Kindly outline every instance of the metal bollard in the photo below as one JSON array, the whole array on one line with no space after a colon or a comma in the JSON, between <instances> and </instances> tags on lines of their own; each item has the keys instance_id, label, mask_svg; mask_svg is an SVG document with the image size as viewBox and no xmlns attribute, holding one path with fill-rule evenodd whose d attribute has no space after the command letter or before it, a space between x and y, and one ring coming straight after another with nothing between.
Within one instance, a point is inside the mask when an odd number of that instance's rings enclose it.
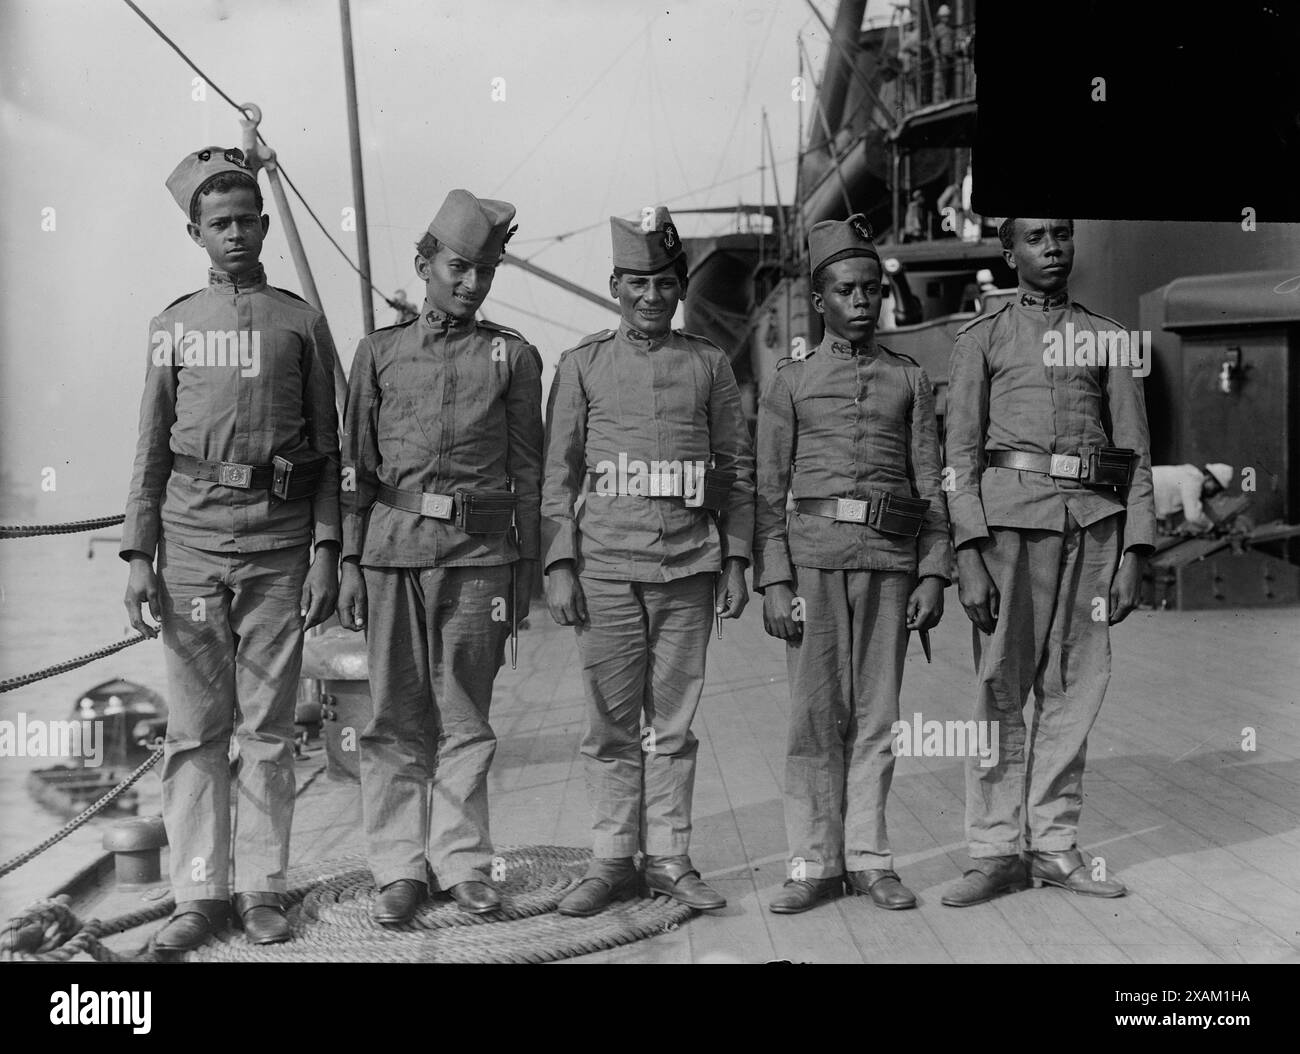
<instances>
[{"instance_id":1,"label":"metal bollard","mask_svg":"<svg viewBox=\"0 0 1300 1054\"><path fill-rule=\"evenodd\" d=\"M115 874L118 887L126 889L142 887L161 881L160 855L162 847L168 843L162 819L155 817L132 817L118 822L103 833L103 849L115 853Z\"/></svg>"}]
</instances>

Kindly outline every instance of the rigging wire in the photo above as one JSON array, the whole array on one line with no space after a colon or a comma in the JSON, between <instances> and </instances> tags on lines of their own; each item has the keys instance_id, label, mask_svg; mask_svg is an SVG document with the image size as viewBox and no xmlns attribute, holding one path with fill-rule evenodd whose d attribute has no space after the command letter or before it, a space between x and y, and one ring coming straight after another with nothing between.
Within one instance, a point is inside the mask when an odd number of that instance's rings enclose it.
<instances>
[{"instance_id":1,"label":"rigging wire","mask_svg":"<svg viewBox=\"0 0 1300 1054\"><path fill-rule=\"evenodd\" d=\"M363 272L332 235L298 188L281 162L277 159L276 164L281 176L329 242L338 252L357 275L367 282L373 292L395 310L399 310L399 306L385 295L375 284L369 274ZM210 87L225 101L246 119L251 115L230 96L210 77L147 15L143 12L133 0L122 1L151 29ZM269 145L258 129L256 138L264 145Z\"/></svg>"},{"instance_id":2,"label":"rigging wire","mask_svg":"<svg viewBox=\"0 0 1300 1054\"><path fill-rule=\"evenodd\" d=\"M737 175L703 186L686 190L665 202L666 206L677 203L718 187L750 178L759 173L762 166L756 166ZM607 221L600 221L554 235L512 240L512 245L535 244L539 242L558 243L577 235L607 226ZM782 158L775 163L779 165L786 165L797 160L797 156L791 155ZM639 215L639 211L628 209L619 214L627 218ZM550 245L538 249L531 259Z\"/></svg>"},{"instance_id":3,"label":"rigging wire","mask_svg":"<svg viewBox=\"0 0 1300 1054\"><path fill-rule=\"evenodd\" d=\"M736 107L732 125L723 148L719 153L719 163L714 175L715 181L720 173L728 151L733 140L743 112L749 99L754 76L764 53L780 8L780 3L774 3L764 36L757 53L749 64L746 73L740 101Z\"/></svg>"},{"instance_id":4,"label":"rigging wire","mask_svg":"<svg viewBox=\"0 0 1300 1054\"><path fill-rule=\"evenodd\" d=\"M490 302L496 305L522 314L581 336L586 335L586 331L557 321L550 317L526 309L500 299L496 297L492 297Z\"/></svg>"},{"instance_id":5,"label":"rigging wire","mask_svg":"<svg viewBox=\"0 0 1300 1054\"><path fill-rule=\"evenodd\" d=\"M645 24L639 33L630 40L627 44L575 100L568 110L546 131L491 193L494 195L500 192L557 129L591 93L610 71L614 69L631 48L636 45L643 35L648 34L652 26L659 17L656 13Z\"/></svg>"}]
</instances>

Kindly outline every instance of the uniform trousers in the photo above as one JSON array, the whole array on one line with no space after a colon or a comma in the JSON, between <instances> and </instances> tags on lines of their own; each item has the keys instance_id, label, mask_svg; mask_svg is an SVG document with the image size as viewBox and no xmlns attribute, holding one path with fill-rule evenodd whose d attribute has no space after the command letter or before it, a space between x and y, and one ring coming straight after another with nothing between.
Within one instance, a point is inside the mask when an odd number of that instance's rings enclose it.
<instances>
[{"instance_id":1,"label":"uniform trousers","mask_svg":"<svg viewBox=\"0 0 1300 1054\"><path fill-rule=\"evenodd\" d=\"M899 697L907 645L906 607L917 577L905 571L835 570L795 567L794 590L803 603L803 637L787 644L787 666L792 695L785 775L785 818L790 851L799 878L830 878L849 870L890 869L894 864L888 840L885 809L894 767L892 726L899 716Z\"/></svg>"},{"instance_id":2,"label":"uniform trousers","mask_svg":"<svg viewBox=\"0 0 1300 1054\"><path fill-rule=\"evenodd\" d=\"M489 880L492 860L487 781L497 742L488 720L493 683L502 661L508 622L510 566L503 565L435 568L363 567L368 599L367 645L374 717L359 739L362 801L369 864L377 885L382 887L402 878L426 882L431 867L435 886L444 890L462 882Z\"/></svg>"},{"instance_id":3,"label":"uniform trousers","mask_svg":"<svg viewBox=\"0 0 1300 1054\"><path fill-rule=\"evenodd\" d=\"M640 850L651 857L688 854L698 740L690 730L703 687L707 646L714 620L714 573L700 573L668 582L628 582L581 577L589 618L577 631L587 702L587 728L581 747L592 819L595 858L628 858Z\"/></svg>"},{"instance_id":4,"label":"uniform trousers","mask_svg":"<svg viewBox=\"0 0 1300 1054\"><path fill-rule=\"evenodd\" d=\"M999 615L992 635L973 631L978 684L974 719L998 723L999 747L997 764L985 767L977 757L968 757L966 825L971 857L1009 856L1026 850L1061 851L1075 847L1081 806L1087 739L1101 706L1110 675L1109 589L1117 564L1121 517L1112 516L1083 528L1067 511L1063 531L991 527L989 537L976 543L1000 596ZM1027 726L1024 709L1031 691L1034 699L1032 728Z\"/></svg>"},{"instance_id":5,"label":"uniform trousers","mask_svg":"<svg viewBox=\"0 0 1300 1054\"><path fill-rule=\"evenodd\" d=\"M248 553L210 552L168 540L164 534L158 548L158 578L163 616L161 626L170 695L161 779L163 818L170 849L170 878L176 901L229 899L231 892L285 892L295 787L293 750L294 712L302 654L301 593L308 566L308 545ZM232 732L238 747L233 765L229 753Z\"/></svg>"}]
</instances>

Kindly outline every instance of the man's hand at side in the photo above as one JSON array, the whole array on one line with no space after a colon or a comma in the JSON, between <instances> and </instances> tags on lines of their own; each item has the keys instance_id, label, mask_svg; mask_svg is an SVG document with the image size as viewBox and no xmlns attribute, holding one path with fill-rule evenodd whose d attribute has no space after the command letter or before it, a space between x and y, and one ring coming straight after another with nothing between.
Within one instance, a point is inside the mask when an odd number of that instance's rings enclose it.
<instances>
[{"instance_id":1,"label":"man's hand at side","mask_svg":"<svg viewBox=\"0 0 1300 1054\"><path fill-rule=\"evenodd\" d=\"M364 630L367 614L367 592L363 575L357 559L344 559L342 566L342 575L337 602L337 611L340 623L346 629L354 631Z\"/></svg>"},{"instance_id":2,"label":"man's hand at side","mask_svg":"<svg viewBox=\"0 0 1300 1054\"><path fill-rule=\"evenodd\" d=\"M959 600L971 621L985 634L993 634L999 612L1000 595L989 573L979 550L975 544L968 544L957 550L959 585Z\"/></svg>"},{"instance_id":3,"label":"man's hand at side","mask_svg":"<svg viewBox=\"0 0 1300 1054\"><path fill-rule=\"evenodd\" d=\"M548 608L553 619L558 625L578 625L588 623L588 614L584 593L571 561L561 561L553 566L547 573L547 600Z\"/></svg>"},{"instance_id":4,"label":"man's hand at side","mask_svg":"<svg viewBox=\"0 0 1300 1054\"><path fill-rule=\"evenodd\" d=\"M1123 621L1138 605L1143 559L1136 551L1131 550L1124 553L1119 565L1112 578L1109 593L1109 624L1115 625Z\"/></svg>"},{"instance_id":5,"label":"man's hand at side","mask_svg":"<svg viewBox=\"0 0 1300 1054\"><path fill-rule=\"evenodd\" d=\"M124 602L131 626L137 631L150 638L156 638L159 633L158 627L143 621L142 606L147 605L149 612L155 623L160 623L160 601L157 581L152 559L142 555L135 555L130 560L128 581Z\"/></svg>"},{"instance_id":6,"label":"man's hand at side","mask_svg":"<svg viewBox=\"0 0 1300 1054\"><path fill-rule=\"evenodd\" d=\"M309 629L323 622L334 612L339 595L338 576L338 547L331 544L322 544L317 546L312 563L303 586L300 612L304 619L304 630Z\"/></svg>"},{"instance_id":7,"label":"man's hand at side","mask_svg":"<svg viewBox=\"0 0 1300 1054\"><path fill-rule=\"evenodd\" d=\"M739 617L747 605L749 596L744 576L746 561L736 557L728 557L724 564L724 569L718 583L715 598L715 611L721 618L734 619Z\"/></svg>"},{"instance_id":8,"label":"man's hand at side","mask_svg":"<svg viewBox=\"0 0 1300 1054\"><path fill-rule=\"evenodd\" d=\"M770 636L789 641L801 640L802 635L802 622L794 617L793 607L795 599L791 583L781 582L768 585L763 593L763 618L765 632Z\"/></svg>"},{"instance_id":9,"label":"man's hand at side","mask_svg":"<svg viewBox=\"0 0 1300 1054\"><path fill-rule=\"evenodd\" d=\"M925 576L918 584L909 597L907 608L907 626L908 630L927 631L939 624L944 611L944 580L934 576Z\"/></svg>"}]
</instances>

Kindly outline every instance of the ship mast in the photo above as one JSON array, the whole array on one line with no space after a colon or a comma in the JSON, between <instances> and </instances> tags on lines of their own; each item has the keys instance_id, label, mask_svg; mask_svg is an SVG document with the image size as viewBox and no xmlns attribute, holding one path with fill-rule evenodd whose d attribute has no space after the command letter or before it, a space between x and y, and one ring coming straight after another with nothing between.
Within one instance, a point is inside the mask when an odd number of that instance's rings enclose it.
<instances>
[{"instance_id":1,"label":"ship mast","mask_svg":"<svg viewBox=\"0 0 1300 1054\"><path fill-rule=\"evenodd\" d=\"M359 132L357 95L349 0L339 0L350 151L363 319L365 332L369 333L375 329L368 236L368 227Z\"/></svg>"}]
</instances>

